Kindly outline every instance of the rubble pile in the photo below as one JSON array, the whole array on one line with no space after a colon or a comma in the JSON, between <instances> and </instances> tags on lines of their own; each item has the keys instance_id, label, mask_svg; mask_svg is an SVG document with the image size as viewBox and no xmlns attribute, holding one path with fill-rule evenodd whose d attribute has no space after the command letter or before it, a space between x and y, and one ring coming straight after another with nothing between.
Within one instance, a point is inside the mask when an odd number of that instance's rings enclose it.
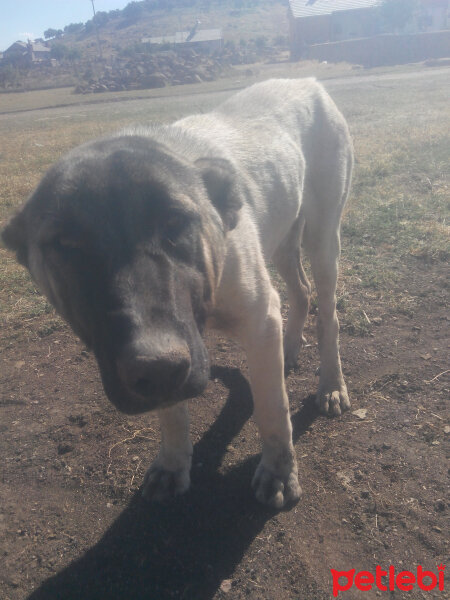
<instances>
[{"instance_id":1,"label":"rubble pile","mask_svg":"<svg viewBox=\"0 0 450 600\"><path fill-rule=\"evenodd\" d=\"M74 93L98 93L112 91L133 90L165 87L167 85L177 85L199 83L216 79L222 71L225 65L223 60L216 57L197 53L192 50L182 53L177 53L172 51L160 52L152 54L140 54L128 59L115 59L112 65L103 66L103 73L96 79L92 78L85 83L81 83L75 87Z\"/></svg>"},{"instance_id":2,"label":"rubble pile","mask_svg":"<svg viewBox=\"0 0 450 600\"><path fill-rule=\"evenodd\" d=\"M281 49L273 47L268 47L258 50L253 43L246 48L240 48L233 45L213 54L197 51L191 48L161 51L149 53L136 53L126 58L120 57L113 57L109 65L103 65L101 74L77 85L74 92L83 94L116 91L159 88L169 85L177 85L198 83L215 80L220 76L224 69L237 65L252 64L259 61L270 62L277 62L287 60Z\"/></svg>"}]
</instances>

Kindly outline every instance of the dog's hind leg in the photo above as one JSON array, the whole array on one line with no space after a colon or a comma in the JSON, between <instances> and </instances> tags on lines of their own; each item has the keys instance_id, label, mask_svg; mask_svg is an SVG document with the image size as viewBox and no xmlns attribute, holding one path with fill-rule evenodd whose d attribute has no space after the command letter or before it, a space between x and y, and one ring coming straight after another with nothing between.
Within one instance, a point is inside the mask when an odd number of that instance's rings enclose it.
<instances>
[{"instance_id":1,"label":"dog's hind leg","mask_svg":"<svg viewBox=\"0 0 450 600\"><path fill-rule=\"evenodd\" d=\"M338 235L330 235L326 239L322 239L322 246L311 253L311 264L318 295L318 320L317 324L318 336L318 343L320 358L320 371L319 386L316 398L316 402L320 411L326 414L337 415L350 407L348 395L342 372L339 350L339 325L336 310L336 286L338 267L339 241Z\"/></svg>"},{"instance_id":2,"label":"dog's hind leg","mask_svg":"<svg viewBox=\"0 0 450 600\"><path fill-rule=\"evenodd\" d=\"M288 297L289 307L288 319L284 336L284 351L285 371L287 372L296 367L301 346L306 343L303 333L304 324L308 313L311 289L310 284L305 274L301 260L301 241L305 222L302 209L288 235L279 246L272 259L275 266L286 284Z\"/></svg>"},{"instance_id":3,"label":"dog's hind leg","mask_svg":"<svg viewBox=\"0 0 450 600\"><path fill-rule=\"evenodd\" d=\"M192 457L192 445L189 435L189 418L186 400L176 405L158 411L161 428L162 441L159 454L147 471L143 484L142 493L145 499L162 501L176 495L184 493L190 487L190 473Z\"/></svg>"},{"instance_id":4,"label":"dog's hind leg","mask_svg":"<svg viewBox=\"0 0 450 600\"><path fill-rule=\"evenodd\" d=\"M314 191L304 197L305 217L304 244L310 260L318 298L318 345L320 357L320 376L316 402L320 412L331 415L339 415L350 407L350 403L342 372L339 349L339 325L336 309L336 290L340 249L340 219L347 196L351 178L352 159L350 154L346 168L336 161L333 168L329 167L327 176L317 180Z\"/></svg>"}]
</instances>

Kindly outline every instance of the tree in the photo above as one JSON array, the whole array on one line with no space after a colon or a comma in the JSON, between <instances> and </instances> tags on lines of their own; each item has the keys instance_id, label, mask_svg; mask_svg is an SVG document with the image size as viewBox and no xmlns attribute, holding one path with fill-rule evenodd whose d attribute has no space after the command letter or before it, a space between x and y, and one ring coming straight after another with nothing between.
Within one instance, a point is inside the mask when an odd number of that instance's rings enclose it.
<instances>
[{"instance_id":1,"label":"tree","mask_svg":"<svg viewBox=\"0 0 450 600\"><path fill-rule=\"evenodd\" d=\"M403 30L406 25L413 17L416 5L416 0L384 0L383 4L381 5L379 9L381 17L388 31Z\"/></svg>"},{"instance_id":2,"label":"tree","mask_svg":"<svg viewBox=\"0 0 450 600\"><path fill-rule=\"evenodd\" d=\"M74 62L82 58L82 53L78 47L69 47L66 51L65 55L65 59L69 61L73 64Z\"/></svg>"},{"instance_id":3,"label":"tree","mask_svg":"<svg viewBox=\"0 0 450 600\"><path fill-rule=\"evenodd\" d=\"M64 27L64 32L68 34L80 32L84 27L84 25L81 21L80 23L72 23Z\"/></svg>"},{"instance_id":4,"label":"tree","mask_svg":"<svg viewBox=\"0 0 450 600\"><path fill-rule=\"evenodd\" d=\"M141 17L144 11L144 7L142 3L137 1L133 1L126 5L122 12L123 16L126 20L131 22L136 21Z\"/></svg>"},{"instance_id":5,"label":"tree","mask_svg":"<svg viewBox=\"0 0 450 600\"><path fill-rule=\"evenodd\" d=\"M60 30L52 29L54 28L50 28L45 31L44 32L44 38L46 39L55 38Z\"/></svg>"},{"instance_id":6,"label":"tree","mask_svg":"<svg viewBox=\"0 0 450 600\"><path fill-rule=\"evenodd\" d=\"M98 11L100 12L96 12L96 13L92 20L93 20L96 26L100 28L104 26L108 21L109 17L108 13L107 13L103 11Z\"/></svg>"},{"instance_id":7,"label":"tree","mask_svg":"<svg viewBox=\"0 0 450 600\"><path fill-rule=\"evenodd\" d=\"M51 57L59 61L63 60L66 56L68 49L66 45L59 43L52 46L50 54L51 54Z\"/></svg>"}]
</instances>

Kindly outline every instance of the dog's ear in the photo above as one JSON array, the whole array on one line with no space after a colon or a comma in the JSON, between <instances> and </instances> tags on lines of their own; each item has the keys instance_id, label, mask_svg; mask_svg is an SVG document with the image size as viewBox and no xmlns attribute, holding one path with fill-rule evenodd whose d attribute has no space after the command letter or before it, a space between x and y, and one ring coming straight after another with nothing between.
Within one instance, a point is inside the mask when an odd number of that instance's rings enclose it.
<instances>
[{"instance_id":1,"label":"dog's ear","mask_svg":"<svg viewBox=\"0 0 450 600\"><path fill-rule=\"evenodd\" d=\"M216 158L202 158L197 160L195 164L200 170L203 181L211 201L221 216L226 231L230 231L236 227L242 202L237 187L235 172L230 162L224 159Z\"/></svg>"},{"instance_id":2,"label":"dog's ear","mask_svg":"<svg viewBox=\"0 0 450 600\"><path fill-rule=\"evenodd\" d=\"M7 248L16 252L17 256L17 259L22 265L27 266L27 241L25 221L22 211L20 212L10 219L1 233L1 238Z\"/></svg>"}]
</instances>

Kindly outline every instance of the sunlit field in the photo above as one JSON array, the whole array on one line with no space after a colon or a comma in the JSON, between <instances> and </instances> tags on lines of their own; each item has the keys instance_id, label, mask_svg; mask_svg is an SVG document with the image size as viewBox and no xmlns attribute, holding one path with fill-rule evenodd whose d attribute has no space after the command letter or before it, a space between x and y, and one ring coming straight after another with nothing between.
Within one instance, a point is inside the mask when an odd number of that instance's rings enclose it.
<instances>
[{"instance_id":1,"label":"sunlit field","mask_svg":"<svg viewBox=\"0 0 450 600\"><path fill-rule=\"evenodd\" d=\"M412 257L419 262L445 261L449 255L448 218L449 187L448 172L450 110L448 102L450 84L447 77L429 78L429 69L423 77L396 80L384 79L366 81L365 75L348 78L348 70L338 66L335 73L327 66L325 85L348 120L355 145L356 165L353 189L343 222L343 252L338 304L343 328L354 334L363 335L369 333L372 326L366 302L374 309L379 301L385 311L414 310L415 296L402 297L398 273ZM79 105L32 111L25 109L65 103L74 98L65 90L54 90L17 95L16 105L22 112L0 115L0 136L2 140L0 163L0 218L2 223L34 188L47 168L66 151L80 143L133 124L170 121L192 112L206 111L247 83L245 78L234 78L199 86L186 86L147 92L147 98L134 99L129 95L111 94L99 101ZM2 248L0 278L0 316L4 334L3 345L18 336L47 332L62 325L35 289L28 276L15 262L13 257ZM12 98L0 95L0 112L13 110ZM275 76L296 75L289 64L284 71L278 66ZM352 299L350 310L348 298L356 293L357 303ZM305 74L311 75L311 65Z\"/></svg>"},{"instance_id":2,"label":"sunlit field","mask_svg":"<svg viewBox=\"0 0 450 600\"><path fill-rule=\"evenodd\" d=\"M414 571L418 564L434 571L448 554L446 483L448 461L444 452L450 428L448 405L448 311L450 103L450 70L417 66L366 71L345 66L296 64L260 67L251 77L242 72L210 84L77 98L68 89L0 96L0 227L30 193L48 167L66 151L83 142L135 124L169 122L192 112L208 110L243 86L269 76L318 75L348 120L355 147L356 162L353 186L342 224L342 252L337 304L341 330L341 357L353 408L337 419L320 416L314 407L319 359L315 333L317 303L314 293L298 368L286 378L302 493L298 506L275 515L255 502L250 483L260 453L244 356L238 345L221 336L207 334L212 376L204 393L190 402L194 450L191 491L163 506L143 502L139 489L148 466L159 450L158 422L154 413L130 417L117 412L105 398L93 355L79 342L36 289L27 272L0 245L0 539L0 597L8 600L189 599L272 599L329 600L332 588L330 568L374 572L377 565ZM286 317L285 291L274 269L270 269L283 302L282 313ZM407 596L413 600L425 597L417 587Z\"/></svg>"}]
</instances>

